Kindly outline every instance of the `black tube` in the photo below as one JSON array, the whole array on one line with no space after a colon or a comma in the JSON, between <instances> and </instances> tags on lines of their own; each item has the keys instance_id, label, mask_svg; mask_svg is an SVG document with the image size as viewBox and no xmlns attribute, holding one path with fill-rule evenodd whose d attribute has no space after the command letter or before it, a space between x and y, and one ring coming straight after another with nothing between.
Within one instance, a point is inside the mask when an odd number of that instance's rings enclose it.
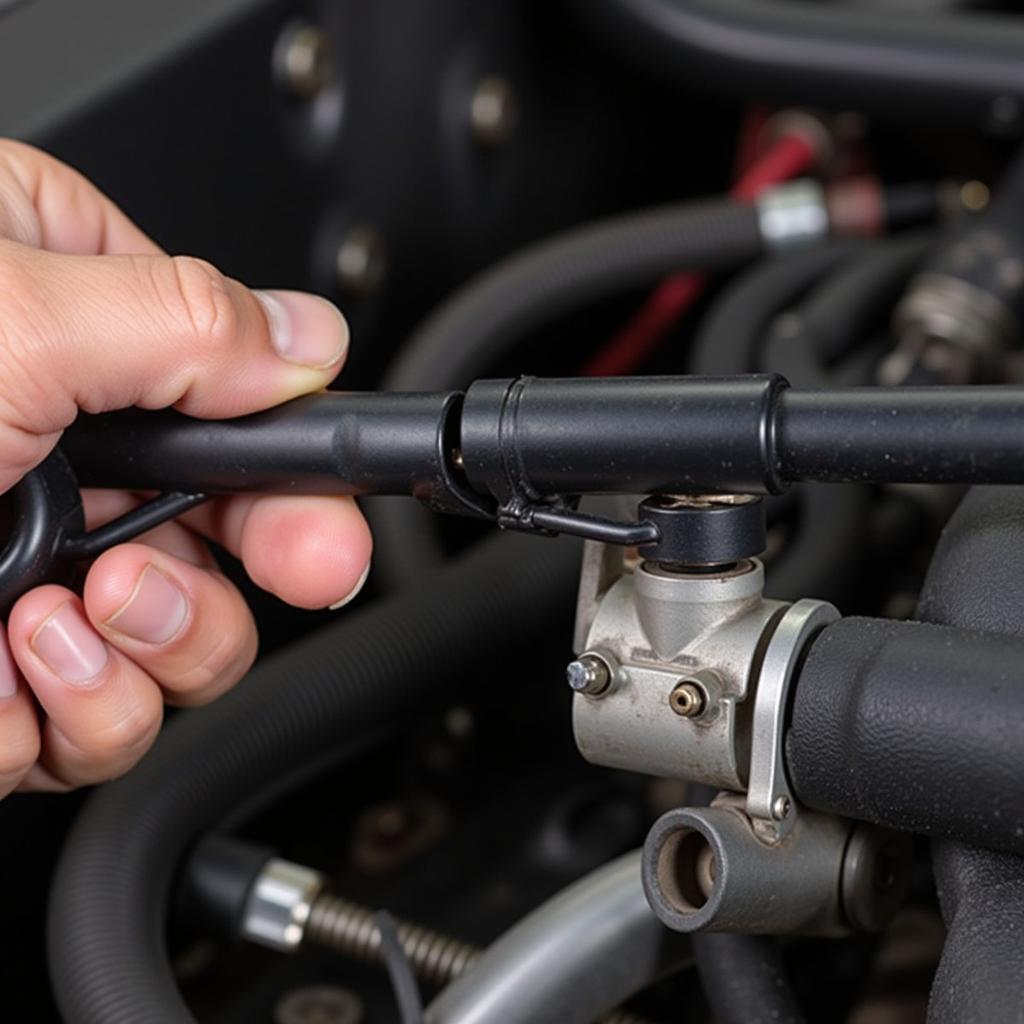
<instances>
[{"instance_id":1,"label":"black tube","mask_svg":"<svg viewBox=\"0 0 1024 1024\"><path fill-rule=\"evenodd\" d=\"M702 984L717 1024L802 1024L804 1017L794 998L785 973L777 940L762 936L705 933L692 936L693 946Z\"/></svg>"},{"instance_id":2,"label":"black tube","mask_svg":"<svg viewBox=\"0 0 1024 1024\"><path fill-rule=\"evenodd\" d=\"M759 350L773 319L800 299L815 283L867 248L866 243L854 240L838 240L825 245L778 256L755 266L724 288L697 331L688 365L689 371L699 375L718 376L751 372L759 364Z\"/></svg>"},{"instance_id":3,"label":"black tube","mask_svg":"<svg viewBox=\"0 0 1024 1024\"><path fill-rule=\"evenodd\" d=\"M806 806L901 830L971 842L981 847L1024 853L1024 802L1021 798L1021 767L1024 757L1024 639L918 623L848 618L826 628L812 646L798 678L787 745L787 764L796 794Z\"/></svg>"},{"instance_id":4,"label":"black tube","mask_svg":"<svg viewBox=\"0 0 1024 1024\"><path fill-rule=\"evenodd\" d=\"M496 364L535 330L617 292L652 283L665 274L682 269L731 270L759 256L762 246L756 216L751 206L721 202L694 202L620 217L571 230L527 248L477 276L441 305L407 341L383 379L383 387L402 391L464 389L475 377L493 371ZM375 575L390 589L444 561L444 550L439 537L421 509L407 503L369 501L365 508L375 536Z\"/></svg>"},{"instance_id":5,"label":"black tube","mask_svg":"<svg viewBox=\"0 0 1024 1024\"><path fill-rule=\"evenodd\" d=\"M597 25L617 47L629 49L648 69L655 68L683 84L747 99L751 96L866 111L883 118L907 118L999 124L1002 111L1012 122L1024 97L1024 27L1010 15L929 13L921 16L885 9L871 10L848 5L812 5L785 0L576 0L578 15Z\"/></svg>"},{"instance_id":6,"label":"black tube","mask_svg":"<svg viewBox=\"0 0 1024 1024\"><path fill-rule=\"evenodd\" d=\"M459 396L450 393L413 395L356 392L319 394L300 398L267 411L235 419L200 420L169 412L142 412L133 410L81 418L62 438L61 445L82 484L135 489L151 487L166 491L225 493L247 492L429 495L444 490L446 473L445 432L450 415L458 412Z\"/></svg>"},{"instance_id":7,"label":"black tube","mask_svg":"<svg viewBox=\"0 0 1024 1024\"><path fill-rule=\"evenodd\" d=\"M831 368L870 336L871 332L888 323L893 307L905 288L909 277L935 239L915 236L887 241L872 247L831 274L800 303L775 322L767 333L763 350L755 367L758 371L782 373L796 387L828 387Z\"/></svg>"},{"instance_id":8,"label":"black tube","mask_svg":"<svg viewBox=\"0 0 1024 1024\"><path fill-rule=\"evenodd\" d=\"M845 275L862 261L873 258L876 248L861 241L845 240L782 256L753 268L723 291L701 328L694 343L691 366L697 374L744 374L756 368L764 360L761 351L770 337L772 322L824 277L826 283L818 289L828 288L829 275ZM771 562L766 589L767 596L791 601L810 596L841 603L858 568L848 557L849 550L863 543L868 492L860 487L848 487L841 493L824 485L804 484L794 493L798 525L778 556ZM818 351L804 351L814 382L822 383L829 373Z\"/></svg>"},{"instance_id":9,"label":"black tube","mask_svg":"<svg viewBox=\"0 0 1024 1024\"><path fill-rule=\"evenodd\" d=\"M929 1011L929 1024L957 1024L964 1021L1014 1020L1024 1005L1024 944L1016 939L1024 933L1024 859L950 842L933 843L933 858L939 895L948 934L932 990ZM1018 489L974 488L968 493L946 527L933 557L917 611L923 619L1024 638L1024 493ZM1001 682L986 676L974 690L979 700ZM1020 766L1018 762L1016 809L1020 809Z\"/></svg>"},{"instance_id":10,"label":"black tube","mask_svg":"<svg viewBox=\"0 0 1024 1024\"><path fill-rule=\"evenodd\" d=\"M1024 387L873 388L809 391L789 389L781 376L480 380L468 390L458 421L459 395L327 394L239 420L202 421L170 413L127 412L83 426L67 446L81 482L94 486L224 493L253 490L274 492L423 494L443 507L443 497L461 488L456 449L460 446L466 477L477 495L501 500L513 493L530 497L609 493L774 493L790 481L905 483L1024 483Z\"/></svg>"},{"instance_id":11,"label":"black tube","mask_svg":"<svg viewBox=\"0 0 1024 1024\"><path fill-rule=\"evenodd\" d=\"M412 716L451 697L450 683L479 658L509 657L517 646L572 605L578 549L569 543L539 545L519 538L502 538L474 550L438 576L270 658L255 669L242 686L206 709L184 713L165 730L150 753L131 774L100 789L87 805L68 838L52 888L48 929L51 978L64 1020L70 1024L187 1024L194 1020L178 992L168 964L164 935L166 906L175 869L187 846L240 802L290 770L387 721Z\"/></svg>"},{"instance_id":12,"label":"black tube","mask_svg":"<svg viewBox=\"0 0 1024 1024\"><path fill-rule=\"evenodd\" d=\"M451 387L464 388L537 328L548 325L558 317L632 288L651 284L666 274L681 270L728 271L757 258L764 251L756 211L751 205L722 200L688 203L624 215L571 230L523 250L471 280L442 305L408 341L382 381L386 390L443 390Z\"/></svg>"},{"instance_id":13,"label":"black tube","mask_svg":"<svg viewBox=\"0 0 1024 1024\"><path fill-rule=\"evenodd\" d=\"M1024 389L1009 387L924 387L920 388L863 388L829 392L793 390L783 393L776 425L776 451L783 478L832 482L917 483L1024 483Z\"/></svg>"}]
</instances>

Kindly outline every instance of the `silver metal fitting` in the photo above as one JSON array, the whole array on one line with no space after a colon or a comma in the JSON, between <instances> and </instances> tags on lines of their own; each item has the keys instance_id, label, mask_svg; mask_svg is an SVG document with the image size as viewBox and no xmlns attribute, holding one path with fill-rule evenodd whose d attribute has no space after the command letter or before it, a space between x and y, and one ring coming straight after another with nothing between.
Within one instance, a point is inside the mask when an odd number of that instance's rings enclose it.
<instances>
[{"instance_id":1,"label":"silver metal fitting","mask_svg":"<svg viewBox=\"0 0 1024 1024\"><path fill-rule=\"evenodd\" d=\"M572 691L586 696L595 697L603 695L607 692L613 681L615 669L604 656L596 652L587 652L569 664L566 670L567 681Z\"/></svg>"},{"instance_id":2,"label":"silver metal fitting","mask_svg":"<svg viewBox=\"0 0 1024 1024\"><path fill-rule=\"evenodd\" d=\"M912 283L905 297L894 313L894 325L900 339L897 347L882 365L879 376L882 384L893 385L903 384L915 365L919 365L950 385L996 379L1000 360L1015 346L1020 334L1020 324L1010 307L996 294L968 281L945 274L920 274ZM1015 274L1020 288L1024 285L1024 264L1007 256L1005 261L1007 284Z\"/></svg>"},{"instance_id":3,"label":"silver metal fitting","mask_svg":"<svg viewBox=\"0 0 1024 1024\"><path fill-rule=\"evenodd\" d=\"M826 237L829 230L829 217L825 189L813 179L803 179L765 189L755 201L761 235L766 249L774 251L785 250L814 243Z\"/></svg>"},{"instance_id":4,"label":"silver metal fitting","mask_svg":"<svg viewBox=\"0 0 1024 1024\"><path fill-rule=\"evenodd\" d=\"M773 841L784 838L793 829L797 814L796 800L790 789L785 770L783 736L790 686L796 667L805 648L817 632L840 617L836 608L824 602L806 599L797 602L785 611L772 633L761 663L754 702L751 737L750 761L746 810L764 838Z\"/></svg>"},{"instance_id":5,"label":"silver metal fitting","mask_svg":"<svg viewBox=\"0 0 1024 1024\"><path fill-rule=\"evenodd\" d=\"M309 868L273 857L266 864L255 881L246 903L241 932L246 939L281 952L293 952L300 946L314 901L324 887L325 880L321 874Z\"/></svg>"},{"instance_id":6,"label":"silver metal fitting","mask_svg":"<svg viewBox=\"0 0 1024 1024\"><path fill-rule=\"evenodd\" d=\"M576 743L583 756L593 763L737 790L746 788L749 760L749 733L740 726L738 708L748 697L749 685L765 631L786 606L762 598L763 568L757 560L746 560L719 574L675 572L647 562L624 574L621 553L617 554L619 577L615 580L602 545L586 546L576 630L586 652L601 651L618 665L615 685L600 700L574 699L573 718ZM689 682L700 694L679 687Z\"/></svg>"}]
</instances>

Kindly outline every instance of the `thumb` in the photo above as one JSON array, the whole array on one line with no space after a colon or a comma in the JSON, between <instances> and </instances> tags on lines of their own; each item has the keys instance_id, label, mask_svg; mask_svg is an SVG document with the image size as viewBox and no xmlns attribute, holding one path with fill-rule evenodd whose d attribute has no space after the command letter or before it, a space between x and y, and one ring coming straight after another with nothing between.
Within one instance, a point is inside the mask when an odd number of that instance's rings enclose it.
<instances>
[{"instance_id":1,"label":"thumb","mask_svg":"<svg viewBox=\"0 0 1024 1024\"><path fill-rule=\"evenodd\" d=\"M173 406L190 415L213 418L246 414L325 387L338 372L347 348L348 331L340 312L326 300L298 292L252 292L199 259L158 255L88 256L56 254L0 239L0 491L7 489L46 455L81 409L94 413L128 407L159 408Z\"/></svg>"}]
</instances>

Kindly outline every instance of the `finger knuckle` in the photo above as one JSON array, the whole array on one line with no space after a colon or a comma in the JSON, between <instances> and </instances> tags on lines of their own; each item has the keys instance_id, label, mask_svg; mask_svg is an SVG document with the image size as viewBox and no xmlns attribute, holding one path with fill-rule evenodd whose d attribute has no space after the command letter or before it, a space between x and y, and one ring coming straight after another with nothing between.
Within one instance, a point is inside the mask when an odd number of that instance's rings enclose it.
<instances>
[{"instance_id":1,"label":"finger knuckle","mask_svg":"<svg viewBox=\"0 0 1024 1024\"><path fill-rule=\"evenodd\" d=\"M174 677L173 690L178 703L196 705L209 702L229 688L245 673L255 660L256 644L253 631L248 630L238 632L218 633L207 647L185 668Z\"/></svg>"},{"instance_id":2,"label":"finger knuckle","mask_svg":"<svg viewBox=\"0 0 1024 1024\"><path fill-rule=\"evenodd\" d=\"M5 736L0 747L0 778L6 785L14 782L26 773L36 762L40 755L40 740L38 732L35 728L18 730L14 736Z\"/></svg>"},{"instance_id":3,"label":"finger knuckle","mask_svg":"<svg viewBox=\"0 0 1024 1024\"><path fill-rule=\"evenodd\" d=\"M165 301L178 327L189 341L196 344L199 356L220 357L233 345L238 326L238 313L228 291L226 278L210 263L194 257L178 256L155 262L160 268L158 287L166 297Z\"/></svg>"},{"instance_id":4,"label":"finger knuckle","mask_svg":"<svg viewBox=\"0 0 1024 1024\"><path fill-rule=\"evenodd\" d=\"M138 701L112 717L85 737L77 738L74 743L84 765L84 772L97 779L109 778L126 770L138 760L155 739L162 717L158 705Z\"/></svg>"}]
</instances>

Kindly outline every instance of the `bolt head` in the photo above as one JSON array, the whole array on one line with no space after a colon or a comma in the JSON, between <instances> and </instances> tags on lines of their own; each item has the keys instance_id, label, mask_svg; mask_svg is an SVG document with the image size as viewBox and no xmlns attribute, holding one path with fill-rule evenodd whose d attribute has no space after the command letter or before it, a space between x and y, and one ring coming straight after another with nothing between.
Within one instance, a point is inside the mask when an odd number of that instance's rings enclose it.
<instances>
[{"instance_id":1,"label":"bolt head","mask_svg":"<svg viewBox=\"0 0 1024 1024\"><path fill-rule=\"evenodd\" d=\"M518 105L511 85L505 78L491 75L484 78L479 82L472 96L470 106L470 122L474 139L482 146L493 147L506 143L513 135L518 117Z\"/></svg>"},{"instance_id":2,"label":"bolt head","mask_svg":"<svg viewBox=\"0 0 1024 1024\"><path fill-rule=\"evenodd\" d=\"M319 95L334 81L335 73L333 50L330 38L324 30L312 25L303 23L289 25L282 35L275 54L278 77L291 93L299 98L309 100Z\"/></svg>"},{"instance_id":3,"label":"bolt head","mask_svg":"<svg viewBox=\"0 0 1024 1024\"><path fill-rule=\"evenodd\" d=\"M611 682L611 672L605 660L593 654L585 654L569 664L566 669L566 676L570 687L574 692L589 696L597 696L603 694L608 688Z\"/></svg>"},{"instance_id":4,"label":"bolt head","mask_svg":"<svg viewBox=\"0 0 1024 1024\"><path fill-rule=\"evenodd\" d=\"M707 704L707 698L704 690L697 682L690 680L683 680L675 686L669 697L669 705L677 715L687 718L696 718L705 711Z\"/></svg>"},{"instance_id":5,"label":"bolt head","mask_svg":"<svg viewBox=\"0 0 1024 1024\"><path fill-rule=\"evenodd\" d=\"M779 795L772 804L772 814L775 819L781 821L789 816L791 809L791 804L789 798L784 795Z\"/></svg>"},{"instance_id":6,"label":"bolt head","mask_svg":"<svg viewBox=\"0 0 1024 1024\"><path fill-rule=\"evenodd\" d=\"M336 255L335 264L338 284L341 289L353 295L365 296L378 290L387 276L389 259L386 242L380 233L370 225L356 225L349 230L342 240Z\"/></svg>"}]
</instances>

